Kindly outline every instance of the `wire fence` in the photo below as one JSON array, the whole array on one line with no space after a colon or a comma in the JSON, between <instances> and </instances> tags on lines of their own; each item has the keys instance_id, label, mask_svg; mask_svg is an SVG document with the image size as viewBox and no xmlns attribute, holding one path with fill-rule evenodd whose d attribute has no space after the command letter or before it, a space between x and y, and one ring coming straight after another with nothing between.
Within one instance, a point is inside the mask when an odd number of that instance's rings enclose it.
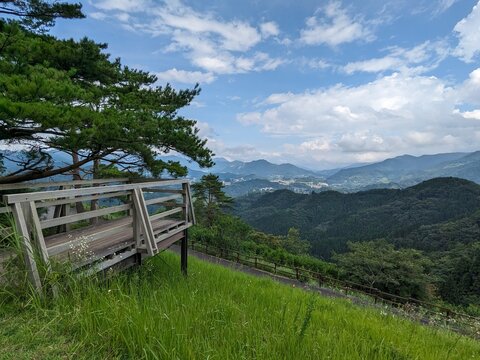
<instances>
[{"instance_id":1,"label":"wire fence","mask_svg":"<svg viewBox=\"0 0 480 360\"><path fill-rule=\"evenodd\" d=\"M424 324L443 327L480 340L480 318L454 310L443 305L388 293L373 287L334 277L297 266L289 266L288 264L276 262L258 255L244 252L234 249L219 247L193 240L189 242L191 249L209 255L228 260L274 274L296 280L314 287L332 289L345 296L365 305L383 306L395 315L401 315L419 321Z\"/></svg>"}]
</instances>

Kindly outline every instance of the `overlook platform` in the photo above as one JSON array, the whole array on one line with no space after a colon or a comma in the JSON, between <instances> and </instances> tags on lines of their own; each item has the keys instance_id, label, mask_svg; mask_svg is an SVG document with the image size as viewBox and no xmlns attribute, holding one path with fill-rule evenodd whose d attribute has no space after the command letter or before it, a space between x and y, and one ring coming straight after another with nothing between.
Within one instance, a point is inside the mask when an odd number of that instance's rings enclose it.
<instances>
[{"instance_id":1,"label":"overlook platform","mask_svg":"<svg viewBox=\"0 0 480 360\"><path fill-rule=\"evenodd\" d=\"M127 267L141 262L143 258L152 256L181 240L182 270L187 271L188 228L195 223L195 219L189 182L185 180L159 180L143 182L132 182L127 179L98 179L100 180L1 185L0 191L13 193L2 196L6 206L0 209L0 213L12 213L16 229L20 236L27 268L32 283L39 291L42 287L37 261L42 261L48 268L52 261L69 261L75 270L84 271L91 273L102 271L114 267ZM42 191L30 191L34 189Z\"/></svg>"}]
</instances>

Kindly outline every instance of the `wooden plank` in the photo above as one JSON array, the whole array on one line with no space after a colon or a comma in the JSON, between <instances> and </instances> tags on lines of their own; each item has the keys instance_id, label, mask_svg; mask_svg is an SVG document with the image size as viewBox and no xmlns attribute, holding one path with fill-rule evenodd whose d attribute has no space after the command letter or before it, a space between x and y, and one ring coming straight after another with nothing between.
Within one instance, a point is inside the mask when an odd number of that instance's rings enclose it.
<instances>
[{"instance_id":1,"label":"wooden plank","mask_svg":"<svg viewBox=\"0 0 480 360\"><path fill-rule=\"evenodd\" d=\"M146 205L148 206L149 205L167 202L172 200L181 199L181 196L177 195L170 195L172 196L167 196L151 199L145 200Z\"/></svg>"},{"instance_id":2,"label":"wooden plank","mask_svg":"<svg viewBox=\"0 0 480 360\"><path fill-rule=\"evenodd\" d=\"M37 244L40 250L40 254L44 263L48 270L50 270L50 266L48 252L43 234L40 222L36 208L33 201L29 203L29 204L33 222L33 227L35 231L36 238Z\"/></svg>"},{"instance_id":3,"label":"wooden plank","mask_svg":"<svg viewBox=\"0 0 480 360\"><path fill-rule=\"evenodd\" d=\"M183 208L182 207L179 207L153 215L149 217L150 219L150 221L152 221L169 216L177 213L182 212Z\"/></svg>"},{"instance_id":4,"label":"wooden plank","mask_svg":"<svg viewBox=\"0 0 480 360\"><path fill-rule=\"evenodd\" d=\"M42 229L50 228L56 226L70 223L88 219L95 217L106 215L117 212L122 211L128 210L131 208L131 204L125 204L123 205L119 205L92 211L61 217L54 219L45 220L41 222Z\"/></svg>"},{"instance_id":5,"label":"wooden plank","mask_svg":"<svg viewBox=\"0 0 480 360\"><path fill-rule=\"evenodd\" d=\"M188 183L184 184L182 184L182 195L184 207L183 210L183 219L186 221L184 222L188 222L188 215L189 211L188 206L188 192L187 185Z\"/></svg>"},{"instance_id":6,"label":"wooden plank","mask_svg":"<svg viewBox=\"0 0 480 360\"><path fill-rule=\"evenodd\" d=\"M54 200L48 200L36 203L36 208L48 207L53 206L66 204L78 202L84 202L94 200L124 196L126 196L130 193L125 191L124 192L110 193L97 195L78 197L66 199Z\"/></svg>"},{"instance_id":7,"label":"wooden plank","mask_svg":"<svg viewBox=\"0 0 480 360\"><path fill-rule=\"evenodd\" d=\"M159 249L163 250L169 247L176 242L183 239L184 237L184 233L181 231L173 235L169 238L165 240L164 240L158 244L159 248Z\"/></svg>"},{"instance_id":8,"label":"wooden plank","mask_svg":"<svg viewBox=\"0 0 480 360\"><path fill-rule=\"evenodd\" d=\"M3 206L5 207L0 207L0 214L5 213L10 213L11 211L11 210L10 206Z\"/></svg>"},{"instance_id":9,"label":"wooden plank","mask_svg":"<svg viewBox=\"0 0 480 360\"><path fill-rule=\"evenodd\" d=\"M155 236L157 237L161 235L166 233L170 233L171 231L176 229L180 226L181 226L185 225L184 221L176 221L170 220L171 222L163 226L159 227L155 227L154 230Z\"/></svg>"},{"instance_id":10,"label":"wooden plank","mask_svg":"<svg viewBox=\"0 0 480 360\"><path fill-rule=\"evenodd\" d=\"M86 260L73 264L73 269L75 270L93 263L117 253L122 252L131 247L133 248L135 244L131 241L126 241L104 249L95 251L93 256ZM134 249L130 249L129 251Z\"/></svg>"},{"instance_id":11,"label":"wooden plank","mask_svg":"<svg viewBox=\"0 0 480 360\"><path fill-rule=\"evenodd\" d=\"M69 239L65 236L63 241L58 241L55 245L49 246L47 240L47 247L49 256L55 256L64 252L66 252L83 242L83 244L87 245L115 235L119 235L123 233L127 229L132 226L131 222L126 223L121 223L118 225L112 225L112 227L108 227L100 231L94 233L95 227L90 228L88 232L84 232L76 237Z\"/></svg>"},{"instance_id":12,"label":"wooden plank","mask_svg":"<svg viewBox=\"0 0 480 360\"><path fill-rule=\"evenodd\" d=\"M134 190L133 198L135 206L137 211L137 215L139 215L142 228L145 239L145 243L149 256L153 256L157 248L155 242L155 238L151 222L149 221L149 217L142 191L140 188Z\"/></svg>"},{"instance_id":13,"label":"wooden plank","mask_svg":"<svg viewBox=\"0 0 480 360\"><path fill-rule=\"evenodd\" d=\"M166 240L173 235L174 235L187 229L193 225L190 223L186 224L188 225L184 225L170 231L169 233L160 235L156 238L156 242L159 243L165 240Z\"/></svg>"},{"instance_id":14,"label":"wooden plank","mask_svg":"<svg viewBox=\"0 0 480 360\"><path fill-rule=\"evenodd\" d=\"M22 238L21 242L24 254L25 264L28 272L28 276L31 283L37 291L41 291L42 286L40 278L34 257L33 249L31 243L30 235L29 231L27 227L27 223L20 203L15 203L12 209L13 214L17 228L17 230Z\"/></svg>"},{"instance_id":15,"label":"wooden plank","mask_svg":"<svg viewBox=\"0 0 480 360\"><path fill-rule=\"evenodd\" d=\"M167 181L163 181L120 185L115 185L100 187L95 187L75 189L50 191L33 192L27 193L4 195L3 198L5 203L9 204L18 202L46 200L48 199L65 198L72 196L79 196L101 194L122 191L130 191L135 189L139 189L150 186L165 186L182 184L188 182L188 180L171 180Z\"/></svg>"},{"instance_id":16,"label":"wooden plank","mask_svg":"<svg viewBox=\"0 0 480 360\"><path fill-rule=\"evenodd\" d=\"M94 274L94 273L102 271L109 268L114 265L122 261L123 261L132 256L135 256L137 253L136 249L135 249L121 253L117 255L113 258L99 263L86 270L83 274L88 276Z\"/></svg>"},{"instance_id":17,"label":"wooden plank","mask_svg":"<svg viewBox=\"0 0 480 360\"><path fill-rule=\"evenodd\" d=\"M80 180L67 181L53 182L37 182L39 183L31 182L20 183L6 184L0 184L0 191L13 190L17 190L35 188L39 188L58 187L63 186L86 185L98 184L119 183L127 182L130 180L127 178L114 178L110 179L102 179Z\"/></svg>"},{"instance_id":18,"label":"wooden plank","mask_svg":"<svg viewBox=\"0 0 480 360\"><path fill-rule=\"evenodd\" d=\"M133 226L133 238L137 247L141 247L142 245L142 241L141 232L142 228L141 217L140 211L137 206L133 206L132 208L132 212L133 222L132 220Z\"/></svg>"},{"instance_id":19,"label":"wooden plank","mask_svg":"<svg viewBox=\"0 0 480 360\"><path fill-rule=\"evenodd\" d=\"M194 225L196 224L196 219L195 215L194 206L192 198L190 183L187 183L187 191L190 208L190 210L191 220ZM188 219L187 220L188 222Z\"/></svg>"},{"instance_id":20,"label":"wooden plank","mask_svg":"<svg viewBox=\"0 0 480 360\"><path fill-rule=\"evenodd\" d=\"M145 192L156 193L169 193L182 194L182 190L176 189L160 189L146 188L141 189Z\"/></svg>"}]
</instances>

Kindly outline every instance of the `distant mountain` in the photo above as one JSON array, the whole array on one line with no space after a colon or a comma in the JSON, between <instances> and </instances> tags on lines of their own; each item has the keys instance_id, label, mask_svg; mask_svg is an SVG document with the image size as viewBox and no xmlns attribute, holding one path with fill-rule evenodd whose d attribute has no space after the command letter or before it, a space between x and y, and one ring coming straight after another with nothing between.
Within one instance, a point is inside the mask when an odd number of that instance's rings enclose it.
<instances>
[{"instance_id":1,"label":"distant mountain","mask_svg":"<svg viewBox=\"0 0 480 360\"><path fill-rule=\"evenodd\" d=\"M214 173L230 173L240 175L253 175L257 178L263 178L265 179L277 177L286 177L290 178L310 176L318 176L315 172L304 169L288 163L282 164L274 164L262 159L248 162L236 161L231 161L221 158L214 159L216 164L210 171Z\"/></svg>"},{"instance_id":2,"label":"distant mountain","mask_svg":"<svg viewBox=\"0 0 480 360\"><path fill-rule=\"evenodd\" d=\"M446 162L441 163L436 165L431 168L424 171L424 175L435 177L446 176L450 176L462 178L476 182L480 184L480 150L466 155L457 159Z\"/></svg>"},{"instance_id":3,"label":"distant mountain","mask_svg":"<svg viewBox=\"0 0 480 360\"><path fill-rule=\"evenodd\" d=\"M357 190L370 188L387 187L404 187L413 185L428 179L443 176L452 176L464 178L476 181L480 180L480 155L472 156L477 153L448 153L444 154L426 155L416 157L409 155L405 155L389 159L376 163L358 167L343 169L332 175L327 178L328 184L336 189L351 190Z\"/></svg>"},{"instance_id":4,"label":"distant mountain","mask_svg":"<svg viewBox=\"0 0 480 360\"><path fill-rule=\"evenodd\" d=\"M214 158L215 164L212 168L201 168L194 162L181 155L167 155L159 157L165 161L177 161L188 169L187 177L193 181L197 181L204 175L208 173L215 173L228 187L233 187L228 191L234 196L240 196L251 193L273 191L279 189L288 189L300 193L308 193L314 191L336 190L345 192L360 191L383 188L399 189L414 185L426 180L438 177L458 177L480 183L480 151L471 153L450 153L418 156L404 155L371 164L353 164L344 168L315 171L305 169L288 163L282 164L275 164L263 159L246 162L236 160L232 161L222 158ZM72 162L67 154L56 151L51 151L52 158L58 167ZM4 166L8 172L16 169L15 163L4 159ZM11 158L19 157L20 152L5 151L1 152ZM166 172L162 177L171 177ZM58 176L54 179L64 178L66 176Z\"/></svg>"},{"instance_id":5,"label":"distant mountain","mask_svg":"<svg viewBox=\"0 0 480 360\"><path fill-rule=\"evenodd\" d=\"M255 228L265 232L285 235L290 227L297 227L303 237L312 243L312 254L329 259L333 251L344 252L348 241L365 241L383 238L400 245L431 251L451 250L457 245L477 241L480 237L480 215L475 215L480 208L480 185L463 179L451 178L436 178L405 189L379 189L346 194L334 191L327 191L305 195L282 190L259 196L251 196L239 199L234 212ZM464 222L459 220L468 217ZM451 225L444 225L451 221Z\"/></svg>"}]
</instances>

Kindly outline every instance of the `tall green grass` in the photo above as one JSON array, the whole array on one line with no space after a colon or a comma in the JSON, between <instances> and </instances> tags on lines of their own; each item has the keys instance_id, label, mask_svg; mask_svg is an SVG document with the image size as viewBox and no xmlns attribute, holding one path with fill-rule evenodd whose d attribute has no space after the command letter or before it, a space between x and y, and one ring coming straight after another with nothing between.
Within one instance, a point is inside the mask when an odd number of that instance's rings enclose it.
<instances>
[{"instance_id":1,"label":"tall green grass","mask_svg":"<svg viewBox=\"0 0 480 360\"><path fill-rule=\"evenodd\" d=\"M108 280L83 279L68 283L57 299L45 302L31 302L27 299L9 303L0 310L0 348L4 349L0 358L65 358L172 359L406 359L480 359L480 343L458 335L427 327L371 309L360 308L345 300L324 298L315 294L276 283L270 279L254 277L190 258L188 279L181 276L178 256L167 252L151 259L138 269L113 276Z\"/></svg>"}]
</instances>

